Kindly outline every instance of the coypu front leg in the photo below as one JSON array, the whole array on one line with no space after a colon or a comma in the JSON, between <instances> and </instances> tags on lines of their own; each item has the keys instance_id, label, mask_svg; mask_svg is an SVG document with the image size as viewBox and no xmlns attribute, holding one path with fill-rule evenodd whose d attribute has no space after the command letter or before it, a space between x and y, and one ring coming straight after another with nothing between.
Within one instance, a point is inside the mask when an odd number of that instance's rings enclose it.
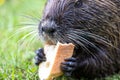
<instances>
[{"instance_id":1,"label":"coypu front leg","mask_svg":"<svg viewBox=\"0 0 120 80\"><path fill-rule=\"evenodd\" d=\"M102 52L104 53L99 53L99 52L94 55L96 56L91 56L87 57L89 56L84 56L84 60L83 58L79 58L82 56L77 55L77 57L73 57L66 60L61 64L61 68L65 75L69 77L78 78L76 79L85 78L90 80L94 80L96 78L102 78L102 79L107 76L111 74L115 74L113 73L117 70L114 68L114 63L111 58L110 58L106 55L110 55L109 54Z\"/></svg>"},{"instance_id":2,"label":"coypu front leg","mask_svg":"<svg viewBox=\"0 0 120 80\"><path fill-rule=\"evenodd\" d=\"M73 57L67 59L66 58L64 63L63 61L61 64L61 69L64 73L66 76L71 76L73 71L76 70L77 66L77 59Z\"/></svg>"},{"instance_id":3,"label":"coypu front leg","mask_svg":"<svg viewBox=\"0 0 120 80\"><path fill-rule=\"evenodd\" d=\"M36 54L35 59L35 64L38 65L42 62L45 61L46 61L46 59L43 48L41 48L35 51Z\"/></svg>"}]
</instances>

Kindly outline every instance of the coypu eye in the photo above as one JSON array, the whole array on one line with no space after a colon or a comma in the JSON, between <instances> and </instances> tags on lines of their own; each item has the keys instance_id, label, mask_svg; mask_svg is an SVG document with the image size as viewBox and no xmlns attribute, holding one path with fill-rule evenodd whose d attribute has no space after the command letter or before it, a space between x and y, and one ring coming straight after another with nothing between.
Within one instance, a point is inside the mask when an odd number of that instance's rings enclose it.
<instances>
[{"instance_id":1,"label":"coypu eye","mask_svg":"<svg viewBox=\"0 0 120 80\"><path fill-rule=\"evenodd\" d=\"M76 0L74 6L76 8L78 8L82 6L82 0Z\"/></svg>"}]
</instances>

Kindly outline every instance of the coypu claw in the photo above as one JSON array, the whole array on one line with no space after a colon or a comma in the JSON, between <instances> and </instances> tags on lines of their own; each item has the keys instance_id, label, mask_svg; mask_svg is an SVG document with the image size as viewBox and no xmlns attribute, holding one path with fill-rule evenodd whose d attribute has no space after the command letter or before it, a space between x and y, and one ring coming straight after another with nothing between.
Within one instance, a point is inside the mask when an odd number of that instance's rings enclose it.
<instances>
[{"instance_id":1,"label":"coypu claw","mask_svg":"<svg viewBox=\"0 0 120 80\"><path fill-rule=\"evenodd\" d=\"M35 51L36 54L35 59L35 64L38 65L42 62L47 60L46 59L43 49L44 48L41 48Z\"/></svg>"},{"instance_id":2,"label":"coypu claw","mask_svg":"<svg viewBox=\"0 0 120 80\"><path fill-rule=\"evenodd\" d=\"M62 62L61 65L61 69L64 73L66 76L71 76L73 71L76 70L77 66L77 62L76 58L72 57L64 60L66 61L64 62Z\"/></svg>"}]
</instances>

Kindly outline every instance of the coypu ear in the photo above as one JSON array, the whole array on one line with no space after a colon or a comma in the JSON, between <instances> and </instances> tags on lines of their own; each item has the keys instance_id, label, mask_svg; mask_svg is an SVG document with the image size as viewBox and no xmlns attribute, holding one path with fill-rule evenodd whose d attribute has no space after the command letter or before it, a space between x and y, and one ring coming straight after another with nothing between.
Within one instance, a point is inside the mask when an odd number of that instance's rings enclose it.
<instances>
[{"instance_id":1,"label":"coypu ear","mask_svg":"<svg viewBox=\"0 0 120 80\"><path fill-rule=\"evenodd\" d=\"M77 8L81 7L83 2L82 0L75 0L75 2L74 7Z\"/></svg>"}]
</instances>

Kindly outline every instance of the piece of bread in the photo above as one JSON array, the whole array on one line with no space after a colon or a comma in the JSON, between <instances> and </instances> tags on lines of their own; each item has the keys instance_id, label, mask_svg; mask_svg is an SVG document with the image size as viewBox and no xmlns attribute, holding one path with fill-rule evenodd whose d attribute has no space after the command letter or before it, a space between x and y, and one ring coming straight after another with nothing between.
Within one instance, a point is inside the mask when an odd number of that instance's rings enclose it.
<instances>
[{"instance_id":1,"label":"piece of bread","mask_svg":"<svg viewBox=\"0 0 120 80\"><path fill-rule=\"evenodd\" d=\"M70 58L72 56L74 48L74 45L72 43L66 44L62 44L58 42L56 46L54 45L45 45L44 49L44 53L45 53L47 59L46 62L41 63L39 67L39 74L40 80L52 80L54 78L59 76L63 74L61 70L60 69L61 62L64 62L65 57L66 58Z\"/></svg>"}]
</instances>

